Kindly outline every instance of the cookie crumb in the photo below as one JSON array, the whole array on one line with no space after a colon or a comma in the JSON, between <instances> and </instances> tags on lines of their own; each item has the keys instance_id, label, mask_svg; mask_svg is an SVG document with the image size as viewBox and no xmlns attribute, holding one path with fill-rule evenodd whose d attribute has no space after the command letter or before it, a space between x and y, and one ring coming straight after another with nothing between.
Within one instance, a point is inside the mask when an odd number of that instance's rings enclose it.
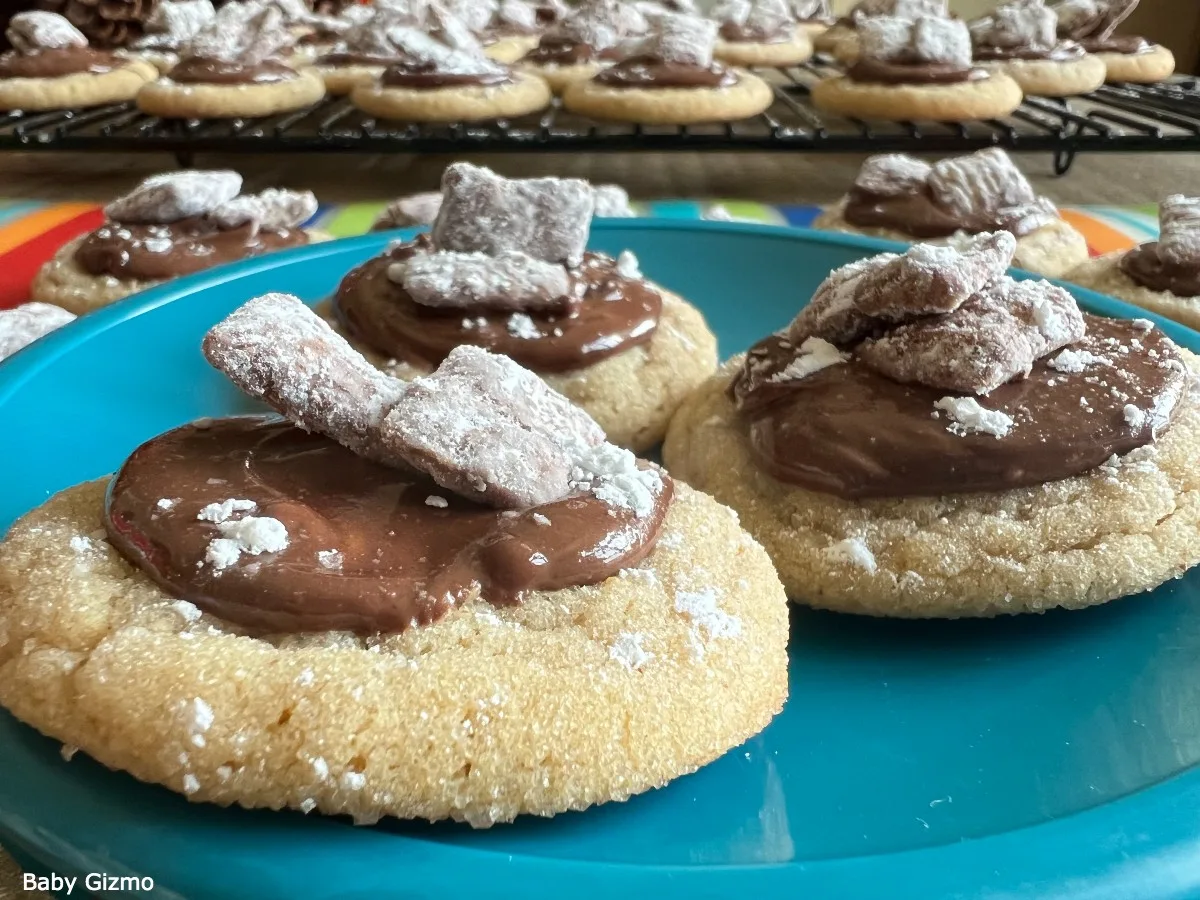
<instances>
[{"instance_id":1,"label":"cookie crumb","mask_svg":"<svg viewBox=\"0 0 1200 900\"><path fill-rule=\"evenodd\" d=\"M821 552L832 561L848 564L864 570L869 574L874 574L877 570L876 558L861 537L852 537L832 544Z\"/></svg>"},{"instance_id":2,"label":"cookie crumb","mask_svg":"<svg viewBox=\"0 0 1200 900\"><path fill-rule=\"evenodd\" d=\"M89 538L79 535L71 536L69 543L70 549L76 553L81 553L86 552L92 549L92 544Z\"/></svg>"},{"instance_id":3,"label":"cookie crumb","mask_svg":"<svg viewBox=\"0 0 1200 900\"><path fill-rule=\"evenodd\" d=\"M534 512L531 517L535 523L541 526L548 527L552 524L550 519L543 514Z\"/></svg>"},{"instance_id":4,"label":"cookie crumb","mask_svg":"<svg viewBox=\"0 0 1200 900\"><path fill-rule=\"evenodd\" d=\"M183 792L187 795L194 794L200 790L200 784L195 775L188 773L183 776L182 785Z\"/></svg>"},{"instance_id":5,"label":"cookie crumb","mask_svg":"<svg viewBox=\"0 0 1200 900\"><path fill-rule=\"evenodd\" d=\"M316 757L309 761L316 777L320 781L326 781L329 777L329 769L324 757Z\"/></svg>"},{"instance_id":6,"label":"cookie crumb","mask_svg":"<svg viewBox=\"0 0 1200 900\"><path fill-rule=\"evenodd\" d=\"M205 560L218 570L225 569L237 562L242 553L256 556L265 553L281 552L289 546L287 530L283 523L271 517L250 516L236 521L225 521L217 524L222 536L211 541L206 551Z\"/></svg>"},{"instance_id":7,"label":"cookie crumb","mask_svg":"<svg viewBox=\"0 0 1200 900\"><path fill-rule=\"evenodd\" d=\"M1141 429L1145 424L1147 416L1146 412L1131 404L1126 404L1123 409L1123 413L1124 419L1131 429L1136 431Z\"/></svg>"},{"instance_id":8,"label":"cookie crumb","mask_svg":"<svg viewBox=\"0 0 1200 900\"><path fill-rule=\"evenodd\" d=\"M202 613L200 609L192 603L188 601L180 599L175 601L170 604L171 608L183 618L188 623L195 622L201 617Z\"/></svg>"},{"instance_id":9,"label":"cookie crumb","mask_svg":"<svg viewBox=\"0 0 1200 900\"><path fill-rule=\"evenodd\" d=\"M197 514L197 520L220 524L228 521L235 512L246 512L253 511L257 506L256 502L248 499L227 499L227 500L208 504ZM171 508L161 506L163 501L159 501L160 508Z\"/></svg>"},{"instance_id":10,"label":"cookie crumb","mask_svg":"<svg viewBox=\"0 0 1200 900\"><path fill-rule=\"evenodd\" d=\"M165 498L157 500L156 506L158 509L166 511L171 509L175 506L177 501L175 499Z\"/></svg>"},{"instance_id":11,"label":"cookie crumb","mask_svg":"<svg viewBox=\"0 0 1200 900\"><path fill-rule=\"evenodd\" d=\"M311 668L307 668L302 670L295 680L296 684L303 687L311 686L314 682L315 678L314 672Z\"/></svg>"},{"instance_id":12,"label":"cookie crumb","mask_svg":"<svg viewBox=\"0 0 1200 900\"><path fill-rule=\"evenodd\" d=\"M1047 361L1047 365L1054 370L1069 374L1075 374L1082 373L1088 366L1097 365L1109 365L1109 360L1085 350L1077 350L1065 349L1055 357Z\"/></svg>"},{"instance_id":13,"label":"cookie crumb","mask_svg":"<svg viewBox=\"0 0 1200 900\"><path fill-rule=\"evenodd\" d=\"M307 814L316 808L317 802L312 798L304 798L299 805L300 812Z\"/></svg>"},{"instance_id":14,"label":"cookie crumb","mask_svg":"<svg viewBox=\"0 0 1200 900\"><path fill-rule=\"evenodd\" d=\"M233 774L233 769L227 765L223 765L216 768L216 773L220 781L225 782L229 781Z\"/></svg>"},{"instance_id":15,"label":"cookie crumb","mask_svg":"<svg viewBox=\"0 0 1200 900\"><path fill-rule=\"evenodd\" d=\"M1150 320L1143 318L1136 318L1132 320L1132 325L1139 330L1148 331L1154 328L1154 323Z\"/></svg>"},{"instance_id":16,"label":"cookie crumb","mask_svg":"<svg viewBox=\"0 0 1200 900\"><path fill-rule=\"evenodd\" d=\"M366 776L360 772L350 771L344 771L341 777L341 784L344 789L357 791L361 790L366 786Z\"/></svg>"},{"instance_id":17,"label":"cookie crumb","mask_svg":"<svg viewBox=\"0 0 1200 900\"><path fill-rule=\"evenodd\" d=\"M70 762L79 750L77 746L69 744L63 744L60 750L60 754L64 761Z\"/></svg>"},{"instance_id":18,"label":"cookie crumb","mask_svg":"<svg viewBox=\"0 0 1200 900\"><path fill-rule=\"evenodd\" d=\"M1007 435L1014 425L1014 419L1003 412L986 408L979 404L974 398L947 396L935 402L935 407L946 412L955 422L946 428L949 432L962 436L975 433L989 434L999 439Z\"/></svg>"},{"instance_id":19,"label":"cookie crumb","mask_svg":"<svg viewBox=\"0 0 1200 900\"><path fill-rule=\"evenodd\" d=\"M618 274L624 278L631 279L638 279L642 277L638 258L632 251L626 250L622 250L617 258L616 269Z\"/></svg>"},{"instance_id":20,"label":"cookie crumb","mask_svg":"<svg viewBox=\"0 0 1200 900\"><path fill-rule=\"evenodd\" d=\"M645 635L640 633L621 632L609 649L609 656L623 665L629 670L641 670L655 655L641 648L641 642L645 639Z\"/></svg>"},{"instance_id":21,"label":"cookie crumb","mask_svg":"<svg viewBox=\"0 0 1200 900\"><path fill-rule=\"evenodd\" d=\"M714 588L705 588L699 592L676 590L674 604L676 611L690 617L693 621L697 629L707 630L711 638L734 637L741 635L742 627L740 619L721 610L718 605L718 591Z\"/></svg>"},{"instance_id":22,"label":"cookie crumb","mask_svg":"<svg viewBox=\"0 0 1200 900\"><path fill-rule=\"evenodd\" d=\"M435 495L430 495L425 500L425 505L437 508L447 508L449 504L447 499L443 497Z\"/></svg>"},{"instance_id":23,"label":"cookie crumb","mask_svg":"<svg viewBox=\"0 0 1200 900\"><path fill-rule=\"evenodd\" d=\"M340 570L343 566L344 560L343 554L339 551L335 549L323 550L317 552L318 564L322 567L334 571Z\"/></svg>"}]
</instances>

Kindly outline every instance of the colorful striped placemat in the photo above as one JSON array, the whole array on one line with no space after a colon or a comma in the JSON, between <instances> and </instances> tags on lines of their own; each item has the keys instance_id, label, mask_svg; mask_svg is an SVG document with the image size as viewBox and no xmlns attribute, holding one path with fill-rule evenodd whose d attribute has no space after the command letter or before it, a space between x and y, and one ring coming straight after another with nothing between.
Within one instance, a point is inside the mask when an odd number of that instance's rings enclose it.
<instances>
[{"instance_id":1,"label":"colorful striped placemat","mask_svg":"<svg viewBox=\"0 0 1200 900\"><path fill-rule=\"evenodd\" d=\"M103 219L99 205L82 203L61 204L0 200L0 308L7 308L27 300L29 283L40 266L65 242L98 226ZM1157 236L1156 208L1152 205L1139 207L1092 206L1063 208L1062 215L1085 236L1093 256L1128 248ZM802 228L809 227L820 211L819 206L773 205L737 200L664 200L634 204L640 216L688 219L716 217L721 210L738 219ZM337 237L347 237L364 233L385 204L380 202L322 206L312 223Z\"/></svg>"}]
</instances>

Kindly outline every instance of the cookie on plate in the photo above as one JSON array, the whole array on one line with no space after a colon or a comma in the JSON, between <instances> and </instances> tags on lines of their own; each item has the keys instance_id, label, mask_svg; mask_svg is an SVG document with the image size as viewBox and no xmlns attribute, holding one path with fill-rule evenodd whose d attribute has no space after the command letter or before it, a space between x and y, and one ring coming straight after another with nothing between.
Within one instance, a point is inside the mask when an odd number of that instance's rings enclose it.
<instances>
[{"instance_id":1,"label":"cookie on plate","mask_svg":"<svg viewBox=\"0 0 1200 900\"><path fill-rule=\"evenodd\" d=\"M1154 588L1200 562L1200 484L1194 459L1200 450L1200 397L1194 387L1200 361L1146 320L1118 320L1083 314L1067 292L1045 281L1014 281L1003 274L1017 245L1011 233L978 235L960 249L917 244L902 257L887 253L832 272L790 326L762 340L687 399L670 426L663 453L671 473L735 509L747 530L767 548L792 599L812 606L859 614L918 618L984 616L1090 606Z\"/></svg>"},{"instance_id":2,"label":"cookie on plate","mask_svg":"<svg viewBox=\"0 0 1200 900\"><path fill-rule=\"evenodd\" d=\"M1200 197L1173 195L1165 199L1159 208L1160 234L1158 241L1145 243L1131 250L1112 253L1084 262L1065 276L1070 281L1162 315L1200 331Z\"/></svg>"},{"instance_id":3,"label":"cookie on plate","mask_svg":"<svg viewBox=\"0 0 1200 900\"><path fill-rule=\"evenodd\" d=\"M19 521L0 546L0 702L21 720L108 765L201 802L348 815L364 825L384 817L465 821L476 827L622 800L693 771L759 732L781 708L787 693L788 604L769 560L726 508L604 440L595 422L513 362L476 348L459 348L434 373L407 387L373 369L297 299L275 293L252 301L207 335L203 352L243 390L277 407L290 421L258 416L211 419L165 433L136 448L113 479L70 487Z\"/></svg>"},{"instance_id":4,"label":"cookie on plate","mask_svg":"<svg viewBox=\"0 0 1200 900\"><path fill-rule=\"evenodd\" d=\"M743 70L727 67L714 61L713 51L718 25L712 21L679 14L664 14L653 21L652 31L636 54L597 74L594 78L569 84L562 97L566 110L595 118L650 124L687 124L741 119L759 114L770 108L773 98L770 87L761 79Z\"/></svg>"},{"instance_id":5,"label":"cookie on plate","mask_svg":"<svg viewBox=\"0 0 1200 900\"><path fill-rule=\"evenodd\" d=\"M1057 35L1057 15L1053 9L1045 7L1040 0L1020 0L1000 5L992 14L973 21L970 25L976 63L990 70L1005 73L1016 81L1026 95L1060 97L1092 92L1105 81L1105 63L1088 53L1075 41L1059 39Z\"/></svg>"},{"instance_id":6,"label":"cookie on plate","mask_svg":"<svg viewBox=\"0 0 1200 900\"><path fill-rule=\"evenodd\" d=\"M575 8L553 27L544 33L536 47L522 57L519 67L544 79L556 94L562 94L571 83L589 80L605 68L626 56L629 45L643 34L648 26L647 21L632 5L614 0L590 0Z\"/></svg>"},{"instance_id":7,"label":"cookie on plate","mask_svg":"<svg viewBox=\"0 0 1200 900\"><path fill-rule=\"evenodd\" d=\"M791 66L807 61L813 54L812 44L806 32L801 29L787 0L723 0L712 13L719 24L718 38L713 52L715 58L732 65L749 66Z\"/></svg>"},{"instance_id":8,"label":"cookie on plate","mask_svg":"<svg viewBox=\"0 0 1200 900\"><path fill-rule=\"evenodd\" d=\"M472 121L519 116L539 111L549 105L552 95L546 83L534 75L517 71L484 55L481 45L464 29L446 43L434 35L408 28L393 28L388 34L401 50L402 61L387 68L376 82L356 87L351 94L351 103L368 114L382 118L419 122L443 122Z\"/></svg>"},{"instance_id":9,"label":"cookie on plate","mask_svg":"<svg viewBox=\"0 0 1200 900\"><path fill-rule=\"evenodd\" d=\"M890 120L930 120L956 122L1005 116L1019 106L1023 96L1019 87L1007 74L980 69L972 64L971 41L966 25L960 21L928 15L914 20L882 16L863 19L857 28L862 52L844 75L823 79L812 86L812 102L821 111L859 118Z\"/></svg>"},{"instance_id":10,"label":"cookie on plate","mask_svg":"<svg viewBox=\"0 0 1200 900\"><path fill-rule=\"evenodd\" d=\"M1137 0L1063 0L1054 6L1058 19L1058 33L1063 39L1075 41L1105 64L1107 82L1154 83L1165 80L1175 71L1175 57L1168 48L1135 35L1116 34L1117 27L1132 13L1138 4Z\"/></svg>"},{"instance_id":11,"label":"cookie on plate","mask_svg":"<svg viewBox=\"0 0 1200 900\"><path fill-rule=\"evenodd\" d=\"M156 71L151 64L89 47L86 37L59 14L42 11L17 12L9 22L5 34L13 49L0 55L0 110L36 111L96 106L132 99L144 83L155 76Z\"/></svg>"},{"instance_id":12,"label":"cookie on plate","mask_svg":"<svg viewBox=\"0 0 1200 900\"><path fill-rule=\"evenodd\" d=\"M242 179L237 172L189 170L152 176L104 208L106 220L98 229L67 242L37 273L30 289L33 299L83 314L176 277L276 250L299 246L326 236L301 228L317 211L317 201L312 192L268 189L256 194L240 194Z\"/></svg>"},{"instance_id":13,"label":"cookie on plate","mask_svg":"<svg viewBox=\"0 0 1200 900\"><path fill-rule=\"evenodd\" d=\"M325 87L319 75L309 67L298 71L280 58L294 46L294 36L287 28L278 7L250 2L227 4L220 9L215 18L196 35L181 54L181 60L164 76L144 86L137 94L137 104L143 112L167 118L228 118L265 116L309 106L324 97Z\"/></svg>"},{"instance_id":14,"label":"cookie on plate","mask_svg":"<svg viewBox=\"0 0 1200 900\"><path fill-rule=\"evenodd\" d=\"M1014 265L1051 278L1058 278L1088 259L1087 240L1059 215L1055 205L1046 197L1039 196L1003 150L995 148L930 164L907 155L889 154L867 158L847 196L818 216L814 228L854 233L908 242L953 243L965 236L1002 229L1018 237Z\"/></svg>"},{"instance_id":15,"label":"cookie on plate","mask_svg":"<svg viewBox=\"0 0 1200 900\"><path fill-rule=\"evenodd\" d=\"M614 443L643 451L661 440L669 419L685 395L716 370L716 341L699 312L686 301L644 277L632 252L613 257L585 250L597 193L584 181L573 179L506 179L463 162L448 166L443 178L443 199L430 233L396 244L351 271L342 281L326 313L367 357L390 373L407 379L431 370L457 345L472 344L505 354L543 376L550 385L586 410Z\"/></svg>"}]
</instances>

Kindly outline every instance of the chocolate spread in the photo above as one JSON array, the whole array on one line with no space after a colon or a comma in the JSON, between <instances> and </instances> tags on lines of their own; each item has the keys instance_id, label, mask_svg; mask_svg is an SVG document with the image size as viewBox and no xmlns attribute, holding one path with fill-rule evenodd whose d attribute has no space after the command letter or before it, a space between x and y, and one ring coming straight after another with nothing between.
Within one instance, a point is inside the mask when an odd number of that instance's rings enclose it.
<instances>
[{"instance_id":1,"label":"chocolate spread","mask_svg":"<svg viewBox=\"0 0 1200 900\"><path fill-rule=\"evenodd\" d=\"M715 62L708 67L695 66L663 61L647 56L632 56L597 74L594 81L608 86L630 88L642 87L649 88L717 88L731 86L738 81L737 75L731 70Z\"/></svg>"},{"instance_id":2,"label":"chocolate spread","mask_svg":"<svg viewBox=\"0 0 1200 900\"><path fill-rule=\"evenodd\" d=\"M954 84L983 79L989 77L986 70L947 63L902 63L890 62L868 57L861 57L847 70L847 76L852 80L858 82L888 84Z\"/></svg>"},{"instance_id":3,"label":"chocolate spread","mask_svg":"<svg viewBox=\"0 0 1200 900\"><path fill-rule=\"evenodd\" d=\"M397 63L397 56L376 56L347 52L333 52L322 55L316 59L315 64L321 66L342 67L357 66L386 67Z\"/></svg>"},{"instance_id":4,"label":"chocolate spread","mask_svg":"<svg viewBox=\"0 0 1200 900\"><path fill-rule=\"evenodd\" d=\"M224 61L200 57L190 57L182 60L170 70L168 77L174 82L188 84L205 84L228 85L274 83L297 78L297 71L278 60L265 60L252 64Z\"/></svg>"},{"instance_id":5,"label":"chocolate spread","mask_svg":"<svg viewBox=\"0 0 1200 900\"><path fill-rule=\"evenodd\" d=\"M588 493L515 513L474 504L447 492L423 475L366 461L328 439L269 417L237 417L181 427L148 441L132 454L112 481L105 508L105 524L111 543L161 587L210 613L254 631L281 633L346 630L362 634L394 632L435 621L478 589L494 604L518 603L523 593L597 583L644 559L653 548L673 491L667 477L652 514L638 519L631 511L609 507ZM278 519L287 529L288 547L277 553L243 557L223 571L204 563L208 543L221 535L215 525L196 519L205 505L234 498L255 501L254 515Z\"/></svg>"},{"instance_id":6,"label":"chocolate spread","mask_svg":"<svg viewBox=\"0 0 1200 900\"><path fill-rule=\"evenodd\" d=\"M565 66L582 64L598 60L613 60L620 59L622 55L620 47L613 47L598 51L590 45L582 43L546 37L542 39L538 46L524 56L522 62L540 65Z\"/></svg>"},{"instance_id":7,"label":"chocolate spread","mask_svg":"<svg viewBox=\"0 0 1200 900\"><path fill-rule=\"evenodd\" d=\"M1148 242L1128 251L1120 258L1119 267L1126 275L1140 285L1153 291L1168 292L1184 298L1200 298L1200 266L1174 264L1162 260L1157 252L1158 242Z\"/></svg>"},{"instance_id":8,"label":"chocolate spread","mask_svg":"<svg viewBox=\"0 0 1200 900\"><path fill-rule=\"evenodd\" d=\"M1131 55L1138 55L1153 51L1156 46L1141 37L1129 35L1115 35L1104 37L1088 38L1081 41L1082 48L1089 53L1117 53Z\"/></svg>"},{"instance_id":9,"label":"chocolate spread","mask_svg":"<svg viewBox=\"0 0 1200 900\"><path fill-rule=\"evenodd\" d=\"M57 49L39 49L26 53L8 52L0 55L0 78L53 78L86 72L100 75L128 63L110 52L84 47L70 47Z\"/></svg>"},{"instance_id":10,"label":"chocolate spread","mask_svg":"<svg viewBox=\"0 0 1200 900\"><path fill-rule=\"evenodd\" d=\"M1031 61L1042 60L1058 62L1066 62L1080 59L1086 55L1084 47L1074 42L1061 42L1052 47L1042 48L1026 46L1002 48L987 46L975 46L973 50L974 58L978 61L999 61L1020 60Z\"/></svg>"},{"instance_id":11,"label":"chocolate spread","mask_svg":"<svg viewBox=\"0 0 1200 900\"><path fill-rule=\"evenodd\" d=\"M621 277L611 258L589 253L581 266L571 272L572 282L586 285L582 298L566 301L558 311L526 313L537 337L513 335L509 324L512 313L489 313L486 309L436 309L416 303L400 285L387 278L388 266L429 248L429 237L422 235L360 265L344 278L334 298L334 311L341 325L358 340L388 356L426 367L437 366L456 345L473 344L503 354L537 372L560 372L583 368L649 340L657 328L663 297L642 279Z\"/></svg>"},{"instance_id":12,"label":"chocolate spread","mask_svg":"<svg viewBox=\"0 0 1200 900\"><path fill-rule=\"evenodd\" d=\"M854 186L850 191L842 212L843 217L848 223L861 227L893 229L915 237L924 238L946 237L961 231L973 234L1005 229L1019 238L1037 229L1037 220L1023 214L1010 217L1001 216L998 211L990 211L988 215L971 216L955 213L939 205L927 185L912 193L899 196L881 196Z\"/></svg>"},{"instance_id":13,"label":"chocolate spread","mask_svg":"<svg viewBox=\"0 0 1200 900\"><path fill-rule=\"evenodd\" d=\"M110 222L86 236L75 252L75 261L84 271L96 276L107 275L126 280L163 280L189 274L221 264L307 243L308 236L301 228L276 231L255 230L250 224L223 230L202 215L166 225L132 225Z\"/></svg>"},{"instance_id":14,"label":"chocolate spread","mask_svg":"<svg viewBox=\"0 0 1200 900\"><path fill-rule=\"evenodd\" d=\"M407 63L396 63L385 70L381 77L383 86L423 89L476 85L485 86L504 84L513 81L509 71L470 73L450 73L437 70L433 65L414 65Z\"/></svg>"},{"instance_id":15,"label":"chocolate spread","mask_svg":"<svg viewBox=\"0 0 1200 900\"><path fill-rule=\"evenodd\" d=\"M1085 315L1088 333L1072 350L1085 350L1114 359L1117 365L1092 365L1075 374L1057 371L1048 364L1057 354L1037 362L1028 378L1007 383L978 399L981 405L1009 414L1016 422L1004 439L981 433L961 435L948 432L946 413L934 418L935 404L947 391L893 381L855 362L827 367L799 380L772 382L767 375L793 358L795 351L777 334L757 344L729 389L738 401L756 461L780 481L848 499L938 495L979 491L1000 491L1079 475L1117 456L1152 442L1168 425L1186 391L1189 377L1173 345L1159 329L1143 330L1131 322ZM1141 425L1131 426L1124 413L1127 403L1147 412Z\"/></svg>"}]
</instances>

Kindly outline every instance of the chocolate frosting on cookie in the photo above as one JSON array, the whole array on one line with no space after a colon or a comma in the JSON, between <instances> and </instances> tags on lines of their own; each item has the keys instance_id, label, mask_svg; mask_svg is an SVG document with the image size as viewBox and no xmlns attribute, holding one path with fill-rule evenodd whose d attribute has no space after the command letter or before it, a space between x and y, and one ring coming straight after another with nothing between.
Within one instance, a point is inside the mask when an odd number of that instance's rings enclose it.
<instances>
[{"instance_id":1,"label":"chocolate frosting on cookie","mask_svg":"<svg viewBox=\"0 0 1200 900\"><path fill-rule=\"evenodd\" d=\"M1120 270L1141 286L1153 291L1168 292L1184 298L1200 298L1200 262L1176 262L1163 259L1159 252L1157 242L1149 242L1133 249L1121 256L1119 263Z\"/></svg>"},{"instance_id":2,"label":"chocolate frosting on cookie","mask_svg":"<svg viewBox=\"0 0 1200 900\"><path fill-rule=\"evenodd\" d=\"M415 471L383 466L358 456L329 439L274 419L243 417L184 426L149 441L134 452L111 482L104 522L111 542L161 587L215 615L256 632L352 631L357 633L394 632L435 621L477 591L494 604L516 603L525 592L597 583L641 561L652 550L672 496L671 480L665 478L648 515L612 506L585 492L519 512L498 510L461 499ZM288 536L284 550L244 557L225 568L203 563L210 543L222 533L206 507L227 498L245 501L235 508L281 522Z\"/></svg>"},{"instance_id":3,"label":"chocolate frosting on cookie","mask_svg":"<svg viewBox=\"0 0 1200 900\"><path fill-rule=\"evenodd\" d=\"M301 229L262 230L249 223L230 228L219 227L208 216L194 216L169 224L127 224L111 222L88 234L75 251L75 262L85 271L94 276L110 276L126 280L154 281L172 278L268 252L302 245L308 242L307 234Z\"/></svg>"},{"instance_id":4,"label":"chocolate frosting on cookie","mask_svg":"<svg viewBox=\"0 0 1200 900\"><path fill-rule=\"evenodd\" d=\"M496 71L462 72L453 72L441 70L436 65L405 62L400 62L392 65L384 71L379 82L385 86L406 88L427 89L459 86L494 85L511 83L513 79L510 69L497 67Z\"/></svg>"},{"instance_id":5,"label":"chocolate frosting on cookie","mask_svg":"<svg viewBox=\"0 0 1200 900\"><path fill-rule=\"evenodd\" d=\"M1022 46L1018 47L999 47L977 46L974 51L975 58L980 61L1039 60L1058 62L1069 62L1083 58L1086 54L1084 47L1075 42L1063 41L1051 47Z\"/></svg>"},{"instance_id":6,"label":"chocolate frosting on cookie","mask_svg":"<svg viewBox=\"0 0 1200 900\"><path fill-rule=\"evenodd\" d=\"M433 248L429 235L422 235L410 242L391 247L386 253L365 262L346 276L334 297L334 310L340 324L356 339L385 355L424 367L435 365L459 344L473 344L503 354L538 372L560 372L582 368L649 341L657 328L663 297L641 277L622 276L617 261L599 254L587 253L582 264L567 271L572 286L562 302L547 309L513 314L482 308L434 308L417 302L388 275L389 267Z\"/></svg>"},{"instance_id":7,"label":"chocolate frosting on cookie","mask_svg":"<svg viewBox=\"0 0 1200 900\"><path fill-rule=\"evenodd\" d=\"M894 85L911 84L956 84L988 78L986 70L949 63L905 63L887 62L876 58L860 57L847 71L847 76L855 81L860 82Z\"/></svg>"},{"instance_id":8,"label":"chocolate frosting on cookie","mask_svg":"<svg viewBox=\"0 0 1200 900\"><path fill-rule=\"evenodd\" d=\"M611 47L599 50L588 44L548 35L542 38L537 47L523 57L523 62L539 65L567 66L581 64L598 60L610 61L620 59L624 54L619 47Z\"/></svg>"},{"instance_id":9,"label":"chocolate frosting on cookie","mask_svg":"<svg viewBox=\"0 0 1200 900\"><path fill-rule=\"evenodd\" d=\"M1079 43L1084 51L1091 53L1117 53L1131 55L1138 55L1153 51L1156 45L1139 36L1125 35L1114 35L1106 37L1086 38Z\"/></svg>"},{"instance_id":10,"label":"chocolate frosting on cookie","mask_svg":"<svg viewBox=\"0 0 1200 900\"><path fill-rule=\"evenodd\" d=\"M299 75L293 68L277 60L264 60L252 63L236 61L225 61L213 58L190 57L182 60L169 71L169 78L173 81L184 84L204 84L227 85L275 83L295 79Z\"/></svg>"},{"instance_id":11,"label":"chocolate frosting on cookie","mask_svg":"<svg viewBox=\"0 0 1200 900\"><path fill-rule=\"evenodd\" d=\"M82 73L101 74L126 65L128 61L122 59L109 52L86 47L39 49L24 53L12 51L0 55L0 78L53 78Z\"/></svg>"},{"instance_id":12,"label":"chocolate frosting on cookie","mask_svg":"<svg viewBox=\"0 0 1200 900\"><path fill-rule=\"evenodd\" d=\"M714 62L707 66L690 65L676 62L666 62L650 56L639 55L624 60L599 73L594 80L598 83L610 86L626 88L715 88L732 86L738 79L736 73L721 64Z\"/></svg>"}]
</instances>

